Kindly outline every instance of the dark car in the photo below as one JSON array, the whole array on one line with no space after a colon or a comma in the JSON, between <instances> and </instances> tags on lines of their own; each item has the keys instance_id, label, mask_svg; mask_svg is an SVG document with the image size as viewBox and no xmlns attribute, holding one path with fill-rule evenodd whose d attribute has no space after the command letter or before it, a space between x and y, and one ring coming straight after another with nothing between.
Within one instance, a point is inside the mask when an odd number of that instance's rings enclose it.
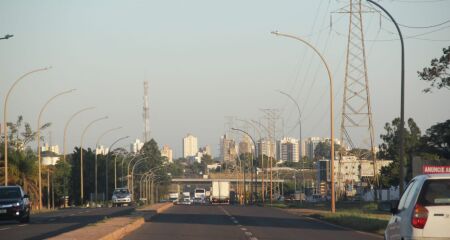
<instances>
[{"instance_id":1,"label":"dark car","mask_svg":"<svg viewBox=\"0 0 450 240\"><path fill-rule=\"evenodd\" d=\"M0 220L17 220L23 223L29 222L30 218L30 205L29 196L25 194L20 186L0 186Z\"/></svg>"}]
</instances>

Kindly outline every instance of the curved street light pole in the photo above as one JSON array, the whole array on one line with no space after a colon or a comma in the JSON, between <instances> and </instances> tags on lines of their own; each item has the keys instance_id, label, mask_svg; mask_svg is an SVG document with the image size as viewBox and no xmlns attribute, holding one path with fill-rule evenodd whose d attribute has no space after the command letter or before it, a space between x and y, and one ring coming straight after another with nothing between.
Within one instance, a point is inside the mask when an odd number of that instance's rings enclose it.
<instances>
[{"instance_id":1,"label":"curved street light pole","mask_svg":"<svg viewBox=\"0 0 450 240\"><path fill-rule=\"evenodd\" d=\"M65 91L57 94L52 97L44 104L39 113L37 122L36 137L37 144L38 160L38 184L39 192L38 190L39 196L39 209L42 209L42 176L41 149L40 142L41 122L41 118L44 111L49 104L51 102L58 97L62 95L70 93L76 90L74 89L70 89L72 90Z\"/></svg>"},{"instance_id":2,"label":"curved street light pole","mask_svg":"<svg viewBox=\"0 0 450 240\"><path fill-rule=\"evenodd\" d=\"M302 191L304 195L305 193L305 178L304 173L305 169L305 163L303 159L302 144L302 121L301 123L302 113L300 107L297 101L289 94L280 90L278 90L278 92L288 97L297 107L298 113L299 111L299 120L298 118L299 124L299 160L302 161L302 169L303 187Z\"/></svg>"},{"instance_id":3,"label":"curved street light pole","mask_svg":"<svg viewBox=\"0 0 450 240\"><path fill-rule=\"evenodd\" d=\"M97 155L98 155L97 151L100 140L107 134L111 132L123 128L121 127L117 127L115 128L109 129L104 132L98 137L95 147L95 159L94 163L95 179L94 178L95 186L95 200L96 204L98 200L98 179L97 175L98 171L97 162Z\"/></svg>"},{"instance_id":4,"label":"curved street light pole","mask_svg":"<svg viewBox=\"0 0 450 240\"><path fill-rule=\"evenodd\" d=\"M268 163L270 164L269 168L270 180L269 178L270 186L270 194L269 192L270 204L274 203L273 202L273 174L272 170L273 164L271 156L268 156ZM271 147L270 130L265 126L259 122L254 120L251 121L256 124L257 124L267 132L267 136L269 141L269 155L271 155L270 152ZM263 156L262 151L262 146L261 148L261 153ZM262 141L261 144L262 145Z\"/></svg>"},{"instance_id":5,"label":"curved street light pole","mask_svg":"<svg viewBox=\"0 0 450 240\"><path fill-rule=\"evenodd\" d=\"M262 173L262 181L261 179L262 184L261 189L262 203L265 204L265 181L264 177L265 173L264 166L264 155L262 152L262 147L261 149L261 159L262 167L261 165ZM260 141L261 141L262 137L261 131L251 122L247 120L241 119L236 119L236 120L244 122L250 125L258 132ZM256 150L256 145L255 147L255 152Z\"/></svg>"},{"instance_id":6,"label":"curved street light pole","mask_svg":"<svg viewBox=\"0 0 450 240\"><path fill-rule=\"evenodd\" d=\"M326 68L329 80L330 88L330 146L330 156L331 174L330 172L331 178L331 212L334 213L335 211L335 195L334 172L334 110L333 105L334 107L333 96L333 81L331 72L329 67L325 59L321 53L312 45L308 42L296 36L288 34L280 33L277 31L270 32L275 35L280 36L291 38L302 42L314 50L314 51L320 58Z\"/></svg>"},{"instance_id":7,"label":"curved street light pole","mask_svg":"<svg viewBox=\"0 0 450 240\"><path fill-rule=\"evenodd\" d=\"M405 152L404 147L404 128L405 122L404 115L405 101L404 103L405 95L405 63L404 42L402 34L399 26L395 20L392 16L387 10L377 3L372 0L366 0L370 3L376 6L380 9L387 14L394 24L396 28L399 35L401 46L401 95L400 118L400 130L399 134L400 142L399 156L400 160L400 168L399 179L400 177L399 185L399 189L400 195L404 192L404 156Z\"/></svg>"},{"instance_id":8,"label":"curved street light pole","mask_svg":"<svg viewBox=\"0 0 450 240\"><path fill-rule=\"evenodd\" d=\"M66 161L67 149L66 150L67 140L67 130L70 123L73 119L74 117L83 112L89 110L96 108L94 107L89 107L80 110L72 115L66 123L65 126L64 130L63 145L63 160Z\"/></svg>"},{"instance_id":9,"label":"curved street light pole","mask_svg":"<svg viewBox=\"0 0 450 240\"><path fill-rule=\"evenodd\" d=\"M86 133L89 128L95 123L102 120L108 119L108 116L104 116L106 117L99 118L92 121L87 125L83 131L81 136L80 151L80 199L81 205L83 204L84 194L84 189L83 180L84 182L83 176L84 178L83 171L83 140Z\"/></svg>"},{"instance_id":10,"label":"curved street light pole","mask_svg":"<svg viewBox=\"0 0 450 240\"><path fill-rule=\"evenodd\" d=\"M105 168L105 194L106 200L109 200L108 193L108 158L106 159ZM108 149L110 150L108 151L112 151L112 147L118 142L127 138L129 138L129 136L125 136L118 139L111 144ZM115 189L116 187L116 157L114 160L114 175Z\"/></svg>"},{"instance_id":11,"label":"curved street light pole","mask_svg":"<svg viewBox=\"0 0 450 240\"><path fill-rule=\"evenodd\" d=\"M241 129L235 128L231 128L232 130L241 132L248 136L252 141L254 145L255 149L254 151L254 155L256 155L256 143L251 135L245 131ZM250 200L253 205L254 202L254 197L253 199L255 192L253 188L254 188L252 185L251 190L252 191L251 193ZM252 175L255 167L253 163L254 161L254 156L252 156L252 167L251 171ZM253 183L253 179L252 177L252 181Z\"/></svg>"},{"instance_id":12,"label":"curved street light pole","mask_svg":"<svg viewBox=\"0 0 450 240\"><path fill-rule=\"evenodd\" d=\"M30 75L37 72L44 71L45 71L51 68L52 67L47 67L45 68L41 68L28 72L24 74L16 80L15 81L8 91L5 98L4 103L3 123L4 133L4 176L5 186L8 186L8 138L7 117L7 107L8 99L11 93L14 88L21 80Z\"/></svg>"}]
</instances>

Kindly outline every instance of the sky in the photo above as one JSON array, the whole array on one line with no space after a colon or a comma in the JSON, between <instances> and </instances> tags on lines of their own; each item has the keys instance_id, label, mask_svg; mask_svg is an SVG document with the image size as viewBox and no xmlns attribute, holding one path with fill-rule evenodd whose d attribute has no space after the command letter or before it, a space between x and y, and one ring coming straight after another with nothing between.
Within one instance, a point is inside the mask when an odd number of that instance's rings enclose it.
<instances>
[{"instance_id":1,"label":"sky","mask_svg":"<svg viewBox=\"0 0 450 240\"><path fill-rule=\"evenodd\" d=\"M333 73L335 89L335 133L338 138L341 115L346 46L349 19L347 14L335 13L349 5L348 1L324 0L282 1L248 0L213 1L209 0L121 1L1 0L0 5L0 35L13 34L13 38L0 41L0 96L3 102L8 89L19 76L34 69L51 66L50 70L33 74L20 82L14 89L8 101L8 121L15 121L20 114L36 129L39 111L47 100L60 92L75 88L75 92L61 96L50 103L43 113L41 122L51 122L52 126L41 133L47 140L62 147L64 126L72 114L83 108L95 106L73 119L68 128L68 149L79 146L83 129L93 120L105 116L110 117L93 125L85 135L84 146L93 147L101 134L110 128L123 127L104 136L99 143L106 146L125 135L131 137L115 146L128 146L134 139L143 137L143 81L149 81L150 133L160 146L167 144L173 149L175 158L181 156L182 138L190 133L197 137L200 146L210 145L214 156L218 155L219 138L232 126L245 128L238 120L230 123L229 119L251 119L265 123L263 109L278 109L277 136L298 137L298 114L295 105L276 90L282 90L292 95L301 105L303 138L314 136L329 137L329 89L327 75L318 57L309 48L297 41L271 35L271 31L276 30L302 37L318 48L327 60ZM369 83L376 143L379 144L384 125L400 115L400 46L393 24L376 13L368 13L363 16ZM450 23L435 28L425 29L401 28L405 37L406 71L406 118L413 117L423 132L432 125L450 119L450 111L446 104L450 99L449 90L437 90L426 94L421 91L428 86L416 76L418 71L429 65L431 59L442 55L442 48L450 46ZM449 20L450 0L384 0L380 2L401 24L411 26L429 26Z\"/></svg>"}]
</instances>

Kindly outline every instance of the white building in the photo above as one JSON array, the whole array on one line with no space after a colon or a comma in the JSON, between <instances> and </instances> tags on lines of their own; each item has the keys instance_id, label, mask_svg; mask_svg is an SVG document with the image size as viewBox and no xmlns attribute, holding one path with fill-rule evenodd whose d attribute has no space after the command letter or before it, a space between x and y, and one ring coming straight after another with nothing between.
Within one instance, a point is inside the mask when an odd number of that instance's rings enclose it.
<instances>
[{"instance_id":1,"label":"white building","mask_svg":"<svg viewBox=\"0 0 450 240\"><path fill-rule=\"evenodd\" d=\"M267 139L262 139L257 142L258 147L257 152L258 157L262 152L263 156L273 157L271 158L276 158L277 153L276 144L274 141Z\"/></svg>"},{"instance_id":2,"label":"white building","mask_svg":"<svg viewBox=\"0 0 450 240\"><path fill-rule=\"evenodd\" d=\"M282 139L281 139L279 143L280 154L279 159L279 160L283 161L294 162L299 162L299 144L297 139L293 138L286 137Z\"/></svg>"},{"instance_id":3,"label":"white building","mask_svg":"<svg viewBox=\"0 0 450 240\"><path fill-rule=\"evenodd\" d=\"M144 143L141 142L140 139L136 139L135 142L130 145L130 152L133 153L138 153L141 149L143 147Z\"/></svg>"},{"instance_id":4,"label":"white building","mask_svg":"<svg viewBox=\"0 0 450 240\"><path fill-rule=\"evenodd\" d=\"M41 146L41 152L44 152L49 151L54 153L58 155L60 154L59 150L59 146L58 145L54 145L50 146L49 145L48 143L45 143L44 146Z\"/></svg>"},{"instance_id":5,"label":"white building","mask_svg":"<svg viewBox=\"0 0 450 240\"><path fill-rule=\"evenodd\" d=\"M101 155L107 155L109 151L109 149L108 148L103 146L104 145L101 145L97 147L95 151L96 154Z\"/></svg>"},{"instance_id":6,"label":"white building","mask_svg":"<svg viewBox=\"0 0 450 240\"><path fill-rule=\"evenodd\" d=\"M363 181L368 178L372 178L374 175L374 169L376 174L380 174L381 168L387 166L392 163L392 160L376 160L375 165L376 163L375 169L372 160L358 159L354 156L343 156L342 159L334 161L334 175L336 183L339 189L343 189L347 185L355 185ZM330 172L329 160L321 160L319 162L325 164L318 164L319 181L326 181L324 180L331 181L329 176Z\"/></svg>"},{"instance_id":7,"label":"white building","mask_svg":"<svg viewBox=\"0 0 450 240\"><path fill-rule=\"evenodd\" d=\"M227 134L224 135L220 137L220 159L225 162L233 162L235 161L237 157L237 153L236 148L235 141L227 136Z\"/></svg>"},{"instance_id":8,"label":"white building","mask_svg":"<svg viewBox=\"0 0 450 240\"><path fill-rule=\"evenodd\" d=\"M195 157L197 153L198 149L198 142L197 138L190 134L186 134L188 135L184 138L183 139L183 156L184 158Z\"/></svg>"},{"instance_id":9,"label":"white building","mask_svg":"<svg viewBox=\"0 0 450 240\"><path fill-rule=\"evenodd\" d=\"M169 163L172 163L173 161L173 152L171 148L167 145L164 145L161 150L161 156L162 156L167 158Z\"/></svg>"}]
</instances>

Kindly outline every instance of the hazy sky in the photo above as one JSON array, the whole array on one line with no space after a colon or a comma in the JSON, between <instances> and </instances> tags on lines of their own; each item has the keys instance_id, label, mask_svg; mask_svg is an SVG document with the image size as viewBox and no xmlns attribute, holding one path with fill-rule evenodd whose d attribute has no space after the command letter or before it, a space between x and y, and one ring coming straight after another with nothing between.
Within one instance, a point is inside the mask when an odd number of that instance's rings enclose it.
<instances>
[{"instance_id":1,"label":"hazy sky","mask_svg":"<svg viewBox=\"0 0 450 240\"><path fill-rule=\"evenodd\" d=\"M70 149L79 144L82 130L93 119L107 115L109 119L95 125L86 135L86 145L93 147L101 132L121 125L123 129L104 136L102 144L108 146L115 140L125 135L142 139L143 80L149 81L151 135L160 145L167 144L173 148L175 157L181 156L181 140L188 132L198 137L200 146L208 144L212 147L213 155L217 155L220 135L226 131L226 116L259 120L263 117L262 108L280 108L279 135L298 136L298 128L293 128L297 120L296 108L287 98L274 90L281 89L293 95L300 103L303 113L303 136L327 136L329 132L328 109L328 82L323 66L313 52L299 42L271 35L270 31L277 30L305 37L323 52L335 74L336 134L338 138L342 100L348 15L330 13L348 5L348 1L323 0L283 1L250 0L246 1L178 0L150 1L80 1L42 0L38 1L2 0L0 4L0 36L14 33L14 38L0 41L0 95L3 100L7 90L19 75L36 68L52 66L52 70L35 74L19 83L9 99L9 122L21 115L36 128L39 110L50 97L62 91L76 87L76 92L59 98L48 107L43 116L44 122L52 122L51 128L42 134L48 138L50 129L53 143L62 146L64 124L72 114L82 108L92 106L97 108L82 114L70 124L68 143ZM399 115L400 63L399 41L379 41L396 39L395 29L390 22L374 13L364 15L364 27L376 141L380 142L379 137L385 123ZM406 40L406 117L413 117L424 132L430 125L450 119L449 90L436 90L431 94L421 93L427 85L418 79L416 72L429 64L431 59L442 55L442 48L450 45L450 24L429 29L403 29L405 36L434 32ZM446 21L449 17L450 1L421 0L402 1L386 0L381 2L403 25L426 26ZM118 146L130 143L124 141Z\"/></svg>"}]
</instances>

